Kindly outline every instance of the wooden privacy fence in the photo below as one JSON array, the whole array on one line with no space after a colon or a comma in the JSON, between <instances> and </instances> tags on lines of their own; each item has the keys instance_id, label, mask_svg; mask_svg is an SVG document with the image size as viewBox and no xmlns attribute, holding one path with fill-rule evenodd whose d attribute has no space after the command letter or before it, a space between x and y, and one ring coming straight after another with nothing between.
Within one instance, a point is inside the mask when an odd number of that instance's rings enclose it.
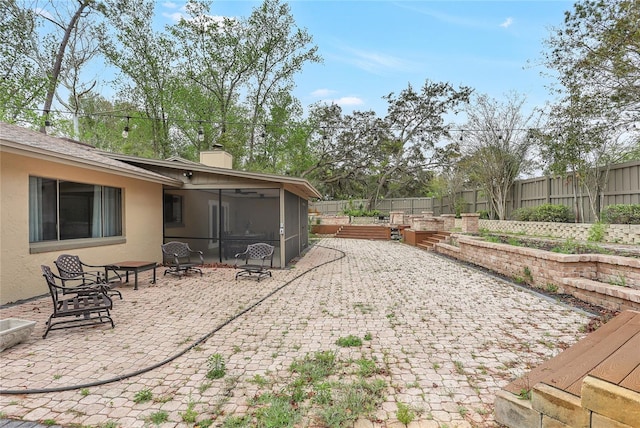
<instances>
[{"instance_id":1,"label":"wooden privacy fence","mask_svg":"<svg viewBox=\"0 0 640 428\"><path fill-rule=\"evenodd\" d=\"M581 205L585 216L583 222L589 223L595 221L590 206L586 190L582 188L582 195L574 199L573 184L573 174L566 177L540 177L516 181L507 200L507 219L517 209L527 207L535 207L546 203L570 206L575 215L577 206ZM456 213L455 206L457 200L464 200L462 211L470 213L491 210L486 197L481 190L466 190L457 194L455 198L446 197L440 198L392 198L379 200L374 208L386 214L392 211L403 211L407 214L419 214L424 211L433 211L434 215L451 214ZM602 207L619 204L640 204L640 160L614 165L610 169L607 182L603 192ZM367 208L367 199L355 199L348 201L318 201L309 203L309 209L324 215L334 215L341 214L347 209Z\"/></svg>"}]
</instances>

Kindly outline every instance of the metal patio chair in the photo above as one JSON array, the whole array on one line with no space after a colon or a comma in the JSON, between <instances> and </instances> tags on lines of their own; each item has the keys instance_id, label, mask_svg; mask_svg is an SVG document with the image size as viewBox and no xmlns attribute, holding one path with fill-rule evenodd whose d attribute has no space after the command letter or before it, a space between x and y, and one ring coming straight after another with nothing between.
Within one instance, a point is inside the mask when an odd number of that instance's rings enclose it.
<instances>
[{"instance_id":1,"label":"metal patio chair","mask_svg":"<svg viewBox=\"0 0 640 428\"><path fill-rule=\"evenodd\" d=\"M53 312L46 323L46 330L43 336L45 339L51 330L55 330L95 325L109 322L114 329L114 323L109 312L112 307L112 300L106 295L101 287L96 287L96 284L79 285L71 288L58 284L57 279L62 283L62 278L53 274L49 266L41 265L41 269L49 289L53 304Z\"/></svg>"},{"instance_id":2,"label":"metal patio chair","mask_svg":"<svg viewBox=\"0 0 640 428\"><path fill-rule=\"evenodd\" d=\"M187 243L172 241L162 245L163 261L163 265L169 268L165 269L164 276L168 273L180 276L189 272L194 272L199 273L202 277L202 270L197 266L203 266L204 264L203 252L192 250Z\"/></svg>"},{"instance_id":3,"label":"metal patio chair","mask_svg":"<svg viewBox=\"0 0 640 428\"><path fill-rule=\"evenodd\" d=\"M273 267L273 262L274 246L264 243L257 243L253 244L249 244L244 252L235 255L235 268L240 270L235 274L235 279L241 276L246 276L250 277L255 274L257 277L257 281L265 277L271 277L273 273L268 269Z\"/></svg>"},{"instance_id":4,"label":"metal patio chair","mask_svg":"<svg viewBox=\"0 0 640 428\"><path fill-rule=\"evenodd\" d=\"M122 284L122 279L120 275L112 266L106 265L92 265L82 262L78 255L62 254L54 261L62 281L62 285L67 290L79 285L100 284L110 296L117 295L122 300L122 294L114 288ZM111 274L112 278L108 279Z\"/></svg>"}]
</instances>

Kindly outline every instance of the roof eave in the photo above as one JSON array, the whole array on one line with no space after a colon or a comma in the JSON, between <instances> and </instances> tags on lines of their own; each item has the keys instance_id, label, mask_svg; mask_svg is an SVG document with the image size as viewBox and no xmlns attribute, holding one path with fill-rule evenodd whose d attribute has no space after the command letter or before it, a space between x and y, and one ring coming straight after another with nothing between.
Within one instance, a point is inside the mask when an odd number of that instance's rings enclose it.
<instances>
[{"instance_id":1,"label":"roof eave","mask_svg":"<svg viewBox=\"0 0 640 428\"><path fill-rule=\"evenodd\" d=\"M104 155L123 162L134 162L140 164L144 164L173 169L183 169L188 168L193 171L199 172L219 174L263 181L281 182L286 186L287 184L298 187L304 187L306 191L301 192L310 199L315 198L320 198L323 196L306 179L279 175L241 171L225 168L208 166L200 163L184 163L172 161L144 158L122 154L103 152Z\"/></svg>"},{"instance_id":2,"label":"roof eave","mask_svg":"<svg viewBox=\"0 0 640 428\"><path fill-rule=\"evenodd\" d=\"M184 184L179 180L174 179L157 174L153 174L146 172L138 172L127 170L120 170L113 166L84 159L72 158L63 154L13 142L8 140L0 140L0 151L10 153L26 156L68 165L76 166L89 167L97 171L102 171L117 175L168 185L177 186Z\"/></svg>"}]
</instances>

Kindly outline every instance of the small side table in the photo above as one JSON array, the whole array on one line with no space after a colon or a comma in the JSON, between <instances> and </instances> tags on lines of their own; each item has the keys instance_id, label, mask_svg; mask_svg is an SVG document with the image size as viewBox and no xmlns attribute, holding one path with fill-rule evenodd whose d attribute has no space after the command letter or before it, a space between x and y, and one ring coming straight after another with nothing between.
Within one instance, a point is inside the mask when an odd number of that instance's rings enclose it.
<instances>
[{"instance_id":1,"label":"small side table","mask_svg":"<svg viewBox=\"0 0 640 428\"><path fill-rule=\"evenodd\" d=\"M156 272L157 264L156 262L142 261L124 261L120 262L113 263L109 265L112 270L118 271L122 271L126 272L126 282L129 282L129 272L134 272L134 290L138 290L138 273L143 272L149 270L153 270L153 277L152 284L156 282Z\"/></svg>"}]
</instances>

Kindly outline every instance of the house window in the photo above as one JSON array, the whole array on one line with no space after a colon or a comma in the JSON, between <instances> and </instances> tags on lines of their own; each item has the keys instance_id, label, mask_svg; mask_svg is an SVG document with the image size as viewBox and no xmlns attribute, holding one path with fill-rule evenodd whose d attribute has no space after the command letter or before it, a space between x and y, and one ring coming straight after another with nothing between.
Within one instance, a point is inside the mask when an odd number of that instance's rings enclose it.
<instances>
[{"instance_id":1,"label":"house window","mask_svg":"<svg viewBox=\"0 0 640 428\"><path fill-rule=\"evenodd\" d=\"M183 199L181 195L165 194L164 197L164 220L167 225L172 226L179 226L183 224L182 210L183 204Z\"/></svg>"},{"instance_id":2,"label":"house window","mask_svg":"<svg viewBox=\"0 0 640 428\"><path fill-rule=\"evenodd\" d=\"M36 242L85 238L96 238L116 236L122 236L122 189L118 188L50 179L38 177L29 177L29 242Z\"/></svg>"}]
</instances>

